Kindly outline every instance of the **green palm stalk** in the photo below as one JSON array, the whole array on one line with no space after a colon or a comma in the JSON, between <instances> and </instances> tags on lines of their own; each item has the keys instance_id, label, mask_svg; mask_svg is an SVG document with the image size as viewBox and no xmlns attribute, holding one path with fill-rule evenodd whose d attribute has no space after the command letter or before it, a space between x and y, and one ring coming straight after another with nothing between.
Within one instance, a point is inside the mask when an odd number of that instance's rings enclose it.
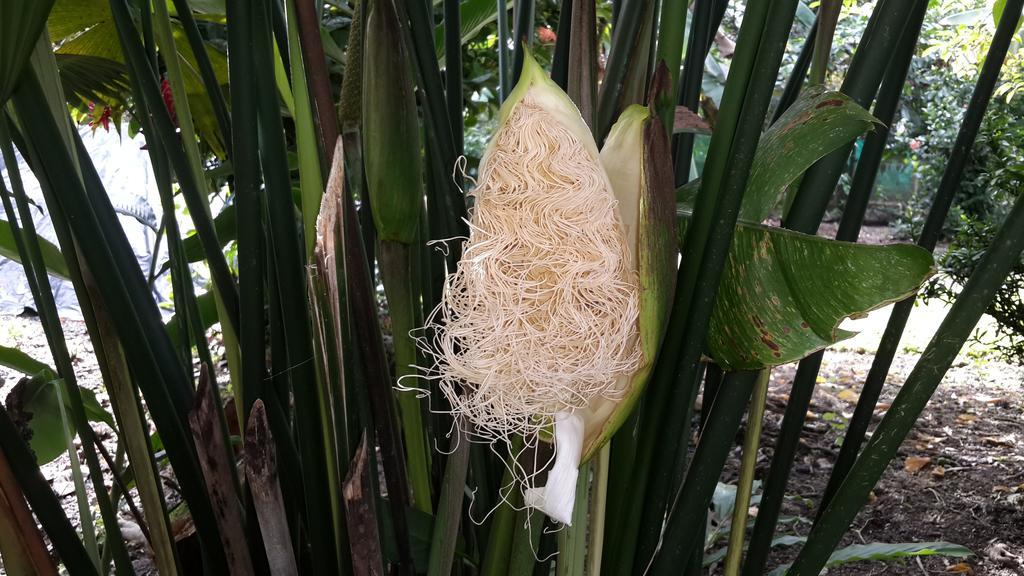
<instances>
[{"instance_id":1,"label":"green palm stalk","mask_svg":"<svg viewBox=\"0 0 1024 576\"><path fill-rule=\"evenodd\" d=\"M375 0L367 18L364 69L373 71L373 75L365 77L363 88L363 145L369 197L380 245L379 264L391 317L395 351L396 379L415 375L418 353L410 333L416 326L419 297L414 288L413 250L412 244L416 237L422 200L422 170L418 118L408 55L402 42L397 12L392 0ZM432 510L429 455L419 400L411 393L402 393L398 399L414 505L427 513Z\"/></svg>"}]
</instances>

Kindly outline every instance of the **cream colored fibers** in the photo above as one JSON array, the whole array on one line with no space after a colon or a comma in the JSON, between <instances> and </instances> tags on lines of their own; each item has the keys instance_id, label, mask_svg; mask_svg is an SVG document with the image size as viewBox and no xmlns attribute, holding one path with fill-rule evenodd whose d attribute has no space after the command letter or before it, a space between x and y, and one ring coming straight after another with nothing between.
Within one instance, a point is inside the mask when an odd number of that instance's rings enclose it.
<instances>
[{"instance_id":1,"label":"cream colored fibers","mask_svg":"<svg viewBox=\"0 0 1024 576\"><path fill-rule=\"evenodd\" d=\"M540 433L599 398L617 399L624 391L616 379L633 374L643 362L637 336L639 284L615 198L590 133L575 107L528 56L519 84L502 109L501 122L482 160L469 223L470 229L457 270L448 277L440 305L430 314L420 345L435 367L423 376L437 382L460 426L469 423L476 438L492 442L522 436L528 445L536 442ZM579 447L566 447L556 457L574 453L573 472L579 464ZM518 481L529 486L530 474L515 465ZM556 430L556 454L561 441Z\"/></svg>"}]
</instances>

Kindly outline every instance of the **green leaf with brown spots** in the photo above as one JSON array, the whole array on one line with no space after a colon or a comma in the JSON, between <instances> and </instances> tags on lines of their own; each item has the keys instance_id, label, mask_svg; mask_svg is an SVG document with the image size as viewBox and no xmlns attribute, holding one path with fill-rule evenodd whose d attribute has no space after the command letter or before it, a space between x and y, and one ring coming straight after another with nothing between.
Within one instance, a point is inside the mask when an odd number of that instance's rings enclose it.
<instances>
[{"instance_id":1,"label":"green leaf with brown spots","mask_svg":"<svg viewBox=\"0 0 1024 576\"><path fill-rule=\"evenodd\" d=\"M934 271L934 262L929 252L911 244L867 245L836 241L777 228L751 224L738 224L716 300L707 341L707 355L726 370L751 370L792 362L855 334L838 328L846 317L856 317L914 293ZM689 215L681 217L681 226L685 228Z\"/></svg>"},{"instance_id":2,"label":"green leaf with brown spots","mask_svg":"<svg viewBox=\"0 0 1024 576\"><path fill-rule=\"evenodd\" d=\"M740 219L758 223L767 218L783 196L788 186L821 158L872 129L878 121L867 111L841 92L823 91L819 86L807 90L761 137L752 166L741 209Z\"/></svg>"}]
</instances>

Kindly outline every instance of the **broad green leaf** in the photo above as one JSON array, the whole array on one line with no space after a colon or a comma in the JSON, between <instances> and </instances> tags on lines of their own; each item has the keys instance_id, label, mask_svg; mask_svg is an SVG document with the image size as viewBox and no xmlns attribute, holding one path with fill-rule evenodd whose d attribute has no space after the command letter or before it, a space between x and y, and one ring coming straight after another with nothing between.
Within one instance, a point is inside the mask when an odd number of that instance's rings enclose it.
<instances>
[{"instance_id":1,"label":"broad green leaf","mask_svg":"<svg viewBox=\"0 0 1024 576\"><path fill-rule=\"evenodd\" d=\"M43 238L38 238L44 263L49 274L65 280L69 279L69 274L66 263L59 248ZM0 255L18 262L22 261L14 240L13 232L8 221L0 219Z\"/></svg>"},{"instance_id":2,"label":"broad green leaf","mask_svg":"<svg viewBox=\"0 0 1024 576\"><path fill-rule=\"evenodd\" d=\"M761 137L752 166L739 218L753 222L760 222L770 215L789 185L818 160L873 128L877 120L842 93L810 87Z\"/></svg>"},{"instance_id":3,"label":"broad green leaf","mask_svg":"<svg viewBox=\"0 0 1024 576\"><path fill-rule=\"evenodd\" d=\"M853 562L872 560L877 561L887 561L908 557L938 555L959 558L966 558L974 555L973 551L961 545L944 542L898 543L876 543L852 545L833 552L825 566L830 567ZM790 565L786 564L774 569L768 576L784 576Z\"/></svg>"},{"instance_id":4,"label":"broad green leaf","mask_svg":"<svg viewBox=\"0 0 1024 576\"><path fill-rule=\"evenodd\" d=\"M992 7L992 15L994 24L998 25L1005 8L1006 0L996 0ZM1015 34L1020 31L1022 25L1024 25L1024 18L1019 20L1015 29Z\"/></svg>"},{"instance_id":5,"label":"broad green leaf","mask_svg":"<svg viewBox=\"0 0 1024 576\"><path fill-rule=\"evenodd\" d=\"M48 374L52 380L55 371L46 364L33 358L26 353L16 348L3 346L0 346L0 365L17 371L28 376L34 376L44 374Z\"/></svg>"},{"instance_id":6,"label":"broad green leaf","mask_svg":"<svg viewBox=\"0 0 1024 576\"><path fill-rule=\"evenodd\" d=\"M844 318L858 316L914 293L934 271L932 255L917 246L905 244L881 246L841 242L771 227L740 223L737 228L715 304L708 336L708 355L726 370L753 370L792 362L854 334L838 328ZM688 215L680 223L685 227Z\"/></svg>"},{"instance_id":7,"label":"broad green leaf","mask_svg":"<svg viewBox=\"0 0 1024 576\"><path fill-rule=\"evenodd\" d=\"M953 25L971 25L981 22L987 16L989 11L985 8L978 8L952 14L941 19L938 24L946 26Z\"/></svg>"},{"instance_id":8,"label":"broad green leaf","mask_svg":"<svg viewBox=\"0 0 1024 576\"><path fill-rule=\"evenodd\" d=\"M16 83L21 72L45 27L48 15L53 5L53 0L4 0L0 5L0 69L0 107L5 103Z\"/></svg>"},{"instance_id":9,"label":"broad green leaf","mask_svg":"<svg viewBox=\"0 0 1024 576\"><path fill-rule=\"evenodd\" d=\"M462 44L465 44L476 37L479 32L486 26L494 22L497 18L497 2L493 0L464 0L460 5L460 35ZM443 22L435 27L435 47L439 59L443 58L445 50L444 41L444 26ZM511 3L506 0L506 6L510 7Z\"/></svg>"},{"instance_id":10,"label":"broad green leaf","mask_svg":"<svg viewBox=\"0 0 1024 576\"><path fill-rule=\"evenodd\" d=\"M38 464L42 465L52 461L65 451L65 430L70 431L70 421L66 430L58 402L63 401L66 411L70 409L69 399L59 388L64 383L47 367L46 370L32 377L22 379L10 392L5 402L11 416L23 430L27 429L29 435L28 442L36 456ZM91 390L79 388L88 420L95 422L103 422L114 428L113 418L102 408Z\"/></svg>"}]
</instances>

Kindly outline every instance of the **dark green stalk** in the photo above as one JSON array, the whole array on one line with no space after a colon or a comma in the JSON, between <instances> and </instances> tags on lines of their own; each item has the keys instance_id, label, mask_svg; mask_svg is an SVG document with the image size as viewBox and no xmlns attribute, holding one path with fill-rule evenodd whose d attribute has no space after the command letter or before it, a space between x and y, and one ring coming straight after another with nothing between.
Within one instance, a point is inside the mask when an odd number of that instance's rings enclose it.
<instances>
[{"instance_id":1,"label":"dark green stalk","mask_svg":"<svg viewBox=\"0 0 1024 576\"><path fill-rule=\"evenodd\" d=\"M280 111L271 67L266 65L273 57L272 39L269 19L272 0L265 0L260 4L252 5L252 35L260 150L260 163L263 169L269 212L270 248L274 255L285 339L287 364L280 365L275 362L275 371L288 371L294 401L298 444L302 463L302 475L306 506L306 522L311 545L314 573L329 573L336 564L333 531L326 485L323 440L320 429L319 406L314 365L303 249L299 237Z\"/></svg>"},{"instance_id":2,"label":"dark green stalk","mask_svg":"<svg viewBox=\"0 0 1024 576\"><path fill-rule=\"evenodd\" d=\"M797 99L806 78L814 48L818 25L816 19L809 31L793 69L788 79L772 117L772 125L776 122Z\"/></svg>"},{"instance_id":3,"label":"dark green stalk","mask_svg":"<svg viewBox=\"0 0 1024 576\"><path fill-rule=\"evenodd\" d=\"M840 91L849 96L855 103L867 109L875 97L889 61L910 18L917 3L924 0L906 1L885 0L876 5L861 42L853 57ZM852 149L852 143L824 157L805 173L789 213L784 217L784 226L792 230L812 234L816 232Z\"/></svg>"},{"instance_id":4,"label":"dark green stalk","mask_svg":"<svg viewBox=\"0 0 1024 576\"><path fill-rule=\"evenodd\" d=\"M512 88L510 76L510 68L508 63L510 34L508 20L508 14L506 0L497 0L497 30L498 42L497 47L498 53L499 83L500 101L503 102L507 97Z\"/></svg>"},{"instance_id":5,"label":"dark green stalk","mask_svg":"<svg viewBox=\"0 0 1024 576\"><path fill-rule=\"evenodd\" d=\"M464 431L458 431L458 436L454 441L457 445L448 457L440 494L431 542L428 576L445 576L451 575L462 514L462 506L469 463L470 443L468 436Z\"/></svg>"},{"instance_id":6,"label":"dark green stalk","mask_svg":"<svg viewBox=\"0 0 1024 576\"><path fill-rule=\"evenodd\" d=\"M480 576L505 576L508 572L512 551L513 540L516 529L516 508L521 507L521 492L513 483L511 468L507 468L503 477L501 486L507 491L503 500L499 503L494 515L487 545L480 570ZM518 446L512 447L510 451L510 458L514 458L521 445L521 441Z\"/></svg>"},{"instance_id":7,"label":"dark green stalk","mask_svg":"<svg viewBox=\"0 0 1024 576\"><path fill-rule=\"evenodd\" d=\"M180 186L205 254L211 273L214 285L227 311L227 320L237 333L238 326L238 295L204 199L204 186L197 180L179 143L179 139L156 82L156 74L138 37L125 0L111 0L110 5L130 74L135 77L142 92L135 102L141 112L149 116L158 136L163 142Z\"/></svg>"},{"instance_id":8,"label":"dark green stalk","mask_svg":"<svg viewBox=\"0 0 1024 576\"><path fill-rule=\"evenodd\" d=\"M834 34L843 3L839 0L822 0L818 8L815 23L816 31L813 56L810 67L809 80L812 85L824 83L827 74Z\"/></svg>"},{"instance_id":9,"label":"dark green stalk","mask_svg":"<svg viewBox=\"0 0 1024 576\"><path fill-rule=\"evenodd\" d=\"M584 120L593 133L596 127L597 86L598 82L597 59L596 4L587 0L572 0L568 53L566 92L579 109Z\"/></svg>"},{"instance_id":10,"label":"dark green stalk","mask_svg":"<svg viewBox=\"0 0 1024 576\"><path fill-rule=\"evenodd\" d=\"M648 5L655 0L625 0L613 29L611 46L600 91L594 133L599 146L610 129L621 107L621 101L628 74L636 63L634 59L638 56L637 50L646 50L647 46L638 46L637 40L644 22L644 15L648 13Z\"/></svg>"},{"instance_id":11,"label":"dark green stalk","mask_svg":"<svg viewBox=\"0 0 1024 576\"><path fill-rule=\"evenodd\" d=\"M777 0L750 6L744 18L730 75L723 98L721 113L710 147L704 175L691 223L687 228L674 305L660 356L676 362L660 362L655 370L649 395L651 405L660 407L660 415L650 415L640 445L657 443L659 438L668 438L674 443L685 437L686 424L666 415L683 413L690 398L689 386L696 381L705 337L718 285L721 278L750 169L796 8L793 0ZM650 508L647 518L657 518L656 510L667 509L669 486L675 459L666 457L656 461L647 455L637 469L651 468L647 500L639 500L637 506ZM682 542L680 547L663 546L659 562L680 565L692 551ZM674 524L687 524L694 516L670 515L667 529L671 531L687 530Z\"/></svg>"},{"instance_id":12,"label":"dark green stalk","mask_svg":"<svg viewBox=\"0 0 1024 576\"><path fill-rule=\"evenodd\" d=\"M26 144L34 163L34 169L54 212L68 215L67 221L76 237L90 238L88 242L78 243L84 262L93 272L98 289L119 305L109 307L134 373L150 401L151 415L161 433L170 459L178 475L184 497L188 502L203 543L218 542L217 532L189 436L184 432L183 423L190 401L190 388L163 326L159 312L151 299L143 276L88 156L81 157L84 181L74 178L50 179L50 174L74 174L77 170L67 148L56 144L63 139L34 73L25 73L13 100L19 117L33 117L32 132L26 132ZM211 545L203 545L210 565L218 569L223 565L223 550Z\"/></svg>"},{"instance_id":13,"label":"dark green stalk","mask_svg":"<svg viewBox=\"0 0 1024 576\"><path fill-rule=\"evenodd\" d=\"M535 11L535 0L516 0L514 12L515 19L514 28L514 43L512 71L510 80L512 85L518 82L522 67L524 55L523 48L531 46L534 33Z\"/></svg>"},{"instance_id":14,"label":"dark green stalk","mask_svg":"<svg viewBox=\"0 0 1024 576\"><path fill-rule=\"evenodd\" d=\"M463 117L462 68L462 58L460 8L459 0L444 0L445 66L445 92L448 114L456 152L460 156L464 147L463 138L464 134Z\"/></svg>"},{"instance_id":15,"label":"dark green stalk","mask_svg":"<svg viewBox=\"0 0 1024 576\"><path fill-rule=\"evenodd\" d=\"M395 2L409 52L415 59L414 71L425 100L425 130L428 142L437 149L440 163L444 169L445 179L444 193L440 195L441 204L436 207L447 221L446 226L460 236L469 234L464 219L466 215L466 207L463 195L461 173L451 173L457 162L456 139L452 132L453 122L448 118L444 87L435 50L433 32L433 20L424 2ZM450 247L448 261L453 270L461 254L461 249L454 245Z\"/></svg>"},{"instance_id":16,"label":"dark green stalk","mask_svg":"<svg viewBox=\"0 0 1024 576\"><path fill-rule=\"evenodd\" d=\"M244 0L230 0L226 4L227 14L232 26L228 26L229 74L231 85L232 111L235 121L228 139L232 142L234 174L233 184L237 219L240 322L239 343L242 358L241 377L242 419L246 418L255 400L264 396L266 369L266 347L264 301L264 267L262 213L259 190L260 167L257 146L258 141L254 78L252 2Z\"/></svg>"},{"instance_id":17,"label":"dark green stalk","mask_svg":"<svg viewBox=\"0 0 1024 576\"><path fill-rule=\"evenodd\" d=\"M812 530L804 547L788 573L795 576L818 574L863 505L919 416L992 300L1009 271L1017 264L1024 246L1024 197L1018 199L996 237L907 379L886 415ZM1004 15L1013 14L1019 16L1023 1L1008 0Z\"/></svg>"},{"instance_id":18,"label":"dark green stalk","mask_svg":"<svg viewBox=\"0 0 1024 576\"><path fill-rule=\"evenodd\" d=\"M687 2L680 0L662 0L655 64L659 61L664 61L669 73L668 88L658 104L659 112L668 134L672 133L674 118L674 109L678 96L678 90L683 44L687 15Z\"/></svg>"},{"instance_id":19,"label":"dark green stalk","mask_svg":"<svg viewBox=\"0 0 1024 576\"><path fill-rule=\"evenodd\" d=\"M570 42L573 19L573 0L562 0L560 5L559 18L556 33L556 42L552 58L551 75L552 80L564 90L567 90L570 64L569 63Z\"/></svg>"},{"instance_id":20,"label":"dark green stalk","mask_svg":"<svg viewBox=\"0 0 1024 576\"><path fill-rule=\"evenodd\" d=\"M724 372L716 365L712 364L707 367L704 383L698 430L698 442L705 429L713 405L724 380ZM702 576L704 572L703 565L704 553L703 546L698 546L693 552L686 567L685 576ZM698 542L706 542L706 528L708 508L695 512L704 518L703 523L696 538ZM685 468L676 470L680 478L673 481L674 485L681 486L684 479ZM689 449L688 441L685 446L680 446L679 454L686 454ZM692 398L694 400L690 402L691 410L696 398L696 386ZM689 420L693 417L691 412Z\"/></svg>"},{"instance_id":21,"label":"dark green stalk","mask_svg":"<svg viewBox=\"0 0 1024 576\"><path fill-rule=\"evenodd\" d=\"M733 372L727 374L712 406L703 408L710 411L706 426L702 432L694 456L692 466L681 489L670 505L669 518L664 535L662 547L651 563L649 573L655 576L679 573L679 566L684 565L692 553L702 545L696 538L705 527L703 514L692 512L705 510L709 505L722 469L731 449L744 412L757 380L758 372Z\"/></svg>"},{"instance_id":22,"label":"dark green stalk","mask_svg":"<svg viewBox=\"0 0 1024 576\"><path fill-rule=\"evenodd\" d=\"M175 9L199 69L200 76L210 100L220 130L224 137L225 146L228 156L233 159L233 151L231 117L207 52L190 7L187 0L173 0ZM233 26L234 22L229 20Z\"/></svg>"},{"instance_id":23,"label":"dark green stalk","mask_svg":"<svg viewBox=\"0 0 1024 576\"><path fill-rule=\"evenodd\" d=\"M524 508L518 512L516 520L516 531L514 536L508 569L508 576L531 576L537 563L536 551L539 547L546 516L542 513L528 508Z\"/></svg>"},{"instance_id":24,"label":"dark green stalk","mask_svg":"<svg viewBox=\"0 0 1024 576\"><path fill-rule=\"evenodd\" d=\"M682 106L696 113L698 109L702 78L707 51L701 49L710 44L714 37L713 16L716 0L694 0L693 18L687 42L686 55L678 92L677 106ZM676 172L676 185L688 183L694 140L694 134L684 133L675 137L675 151L674 160Z\"/></svg>"},{"instance_id":25,"label":"dark green stalk","mask_svg":"<svg viewBox=\"0 0 1024 576\"><path fill-rule=\"evenodd\" d=\"M53 545L56 553L70 573L77 575L98 575L97 570L46 479L36 464L34 455L22 439L21 434L4 408L0 406L0 450L10 463L10 466L25 497Z\"/></svg>"},{"instance_id":26,"label":"dark green stalk","mask_svg":"<svg viewBox=\"0 0 1024 576\"><path fill-rule=\"evenodd\" d=\"M964 169L994 90L1020 15L1022 3L1018 0L1012 4L1008 2L993 38L959 130L947 165L917 244L932 252L939 238L953 200L962 180ZM895 305L852 418L823 497L821 511L829 503L853 465L864 438L908 318L916 297L911 297ZM880 93L875 115L883 104L895 108L899 92L884 102ZM852 191L842 224L847 224L846 214L850 212L854 197ZM855 234L852 224L848 224L851 235ZM864 155L868 150L866 144L861 163L865 162ZM856 209L862 214L864 209L858 205ZM840 233L845 229L841 224Z\"/></svg>"}]
</instances>

